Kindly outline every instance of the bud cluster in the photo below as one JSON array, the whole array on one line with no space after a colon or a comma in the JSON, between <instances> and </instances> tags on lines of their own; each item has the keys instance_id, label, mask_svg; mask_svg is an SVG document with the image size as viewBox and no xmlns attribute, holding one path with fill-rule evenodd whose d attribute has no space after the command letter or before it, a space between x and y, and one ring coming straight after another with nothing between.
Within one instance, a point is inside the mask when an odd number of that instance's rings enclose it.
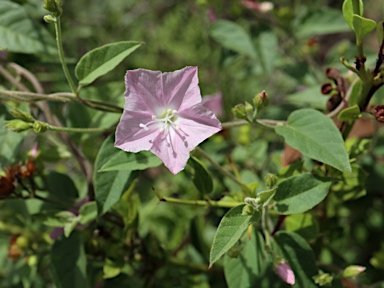
<instances>
[{"instance_id":1,"label":"bud cluster","mask_svg":"<svg viewBox=\"0 0 384 288\"><path fill-rule=\"evenodd\" d=\"M257 112L262 110L263 109L268 106L269 102L268 96L266 92L262 91L263 92L257 93L253 99L253 105L247 102L239 104L232 108L232 114L233 112L235 118L245 120L251 123L255 121L256 119Z\"/></svg>"}]
</instances>

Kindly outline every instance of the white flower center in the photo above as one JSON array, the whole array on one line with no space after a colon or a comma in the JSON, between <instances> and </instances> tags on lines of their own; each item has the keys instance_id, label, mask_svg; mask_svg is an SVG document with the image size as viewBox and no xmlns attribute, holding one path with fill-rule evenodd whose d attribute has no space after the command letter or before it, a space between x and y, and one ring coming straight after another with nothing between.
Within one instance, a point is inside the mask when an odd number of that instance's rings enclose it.
<instances>
[{"instance_id":1,"label":"white flower center","mask_svg":"<svg viewBox=\"0 0 384 288\"><path fill-rule=\"evenodd\" d=\"M173 122L177 119L177 110L169 109L168 109L159 117L155 116L157 115L152 115L152 121L149 122L145 124L141 123L138 125L145 130L149 130L148 126L152 125L153 124L160 124L160 132L169 129L170 126L176 130L180 129L178 128L180 127Z\"/></svg>"}]
</instances>

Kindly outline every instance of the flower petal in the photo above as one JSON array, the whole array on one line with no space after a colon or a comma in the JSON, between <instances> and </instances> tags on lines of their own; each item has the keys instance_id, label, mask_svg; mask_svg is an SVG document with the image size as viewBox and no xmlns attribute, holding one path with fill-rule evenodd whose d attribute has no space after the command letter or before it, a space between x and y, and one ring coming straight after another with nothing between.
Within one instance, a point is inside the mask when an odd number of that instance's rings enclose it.
<instances>
[{"instance_id":1,"label":"flower petal","mask_svg":"<svg viewBox=\"0 0 384 288\"><path fill-rule=\"evenodd\" d=\"M184 68L173 72L163 73L162 77L163 93L164 100L163 101L167 107L177 110L183 110L196 104L201 102L201 97L200 90L198 84L198 80L197 67L186 67Z\"/></svg>"},{"instance_id":2,"label":"flower petal","mask_svg":"<svg viewBox=\"0 0 384 288\"><path fill-rule=\"evenodd\" d=\"M192 148L191 150L203 141L218 132L222 129L220 121L216 117L213 112L207 109L203 106L200 103L188 109L181 111L178 114L179 118L177 119L176 123L180 128L181 132L185 133L187 143Z\"/></svg>"},{"instance_id":3,"label":"flower petal","mask_svg":"<svg viewBox=\"0 0 384 288\"><path fill-rule=\"evenodd\" d=\"M172 128L169 132L164 131L159 134L153 142L153 145L150 150L161 159L166 167L174 174L178 173L184 169L188 160L190 156L189 153L193 148L189 147Z\"/></svg>"},{"instance_id":4,"label":"flower petal","mask_svg":"<svg viewBox=\"0 0 384 288\"><path fill-rule=\"evenodd\" d=\"M136 111L151 111L152 115L156 114L158 107L164 107L161 85L162 85L161 80L162 75L161 71L152 71L144 69L137 69L133 70L127 71L125 78L126 87L126 91L124 95L126 97L125 110Z\"/></svg>"},{"instance_id":5,"label":"flower petal","mask_svg":"<svg viewBox=\"0 0 384 288\"><path fill-rule=\"evenodd\" d=\"M116 129L115 146L125 151L130 152L136 152L144 150L150 150L153 144L153 141L157 134L159 129L157 125L152 125L148 126L148 130L146 130L139 125L142 123L144 124L152 121L151 114L141 112L127 111L125 109L118 125Z\"/></svg>"}]
</instances>

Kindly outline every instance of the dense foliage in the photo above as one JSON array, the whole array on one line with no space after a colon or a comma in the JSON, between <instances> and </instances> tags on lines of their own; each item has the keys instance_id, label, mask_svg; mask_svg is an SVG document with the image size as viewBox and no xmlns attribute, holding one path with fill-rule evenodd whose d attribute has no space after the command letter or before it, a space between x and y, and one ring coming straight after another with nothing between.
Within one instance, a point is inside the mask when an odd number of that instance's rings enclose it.
<instances>
[{"instance_id":1,"label":"dense foliage","mask_svg":"<svg viewBox=\"0 0 384 288\"><path fill-rule=\"evenodd\" d=\"M347 0L343 1L273 1L269 2L204 0L186 1L164 0L63 1L59 0L0 0L0 209L0 287L7 287L290 287L384 287L384 216L384 135L381 127L384 120L383 86L384 82L384 3L380 1Z\"/></svg>"}]
</instances>

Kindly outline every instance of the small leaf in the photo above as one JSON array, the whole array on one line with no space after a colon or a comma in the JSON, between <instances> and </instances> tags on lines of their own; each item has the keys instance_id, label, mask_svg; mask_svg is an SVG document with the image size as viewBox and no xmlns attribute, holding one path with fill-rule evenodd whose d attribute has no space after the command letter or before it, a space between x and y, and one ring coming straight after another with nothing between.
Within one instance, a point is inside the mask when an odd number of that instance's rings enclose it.
<instances>
[{"instance_id":1,"label":"small leaf","mask_svg":"<svg viewBox=\"0 0 384 288\"><path fill-rule=\"evenodd\" d=\"M64 236L68 238L77 226L79 223L79 219L80 218L76 217L74 218L73 218L72 222L67 223L64 227Z\"/></svg>"},{"instance_id":2,"label":"small leaf","mask_svg":"<svg viewBox=\"0 0 384 288\"><path fill-rule=\"evenodd\" d=\"M225 253L237 242L251 223L258 221L260 217L260 213L255 211L252 215L242 215L243 207L244 209L245 204L243 204L233 208L225 214L220 223L217 229L213 242L210 253L210 267Z\"/></svg>"},{"instance_id":3,"label":"small leaf","mask_svg":"<svg viewBox=\"0 0 384 288\"><path fill-rule=\"evenodd\" d=\"M212 26L210 30L210 35L219 43L225 48L229 49L241 54L254 58L256 57L256 52L250 37L242 27L236 23L230 21L224 20L217 20Z\"/></svg>"},{"instance_id":4,"label":"small leaf","mask_svg":"<svg viewBox=\"0 0 384 288\"><path fill-rule=\"evenodd\" d=\"M115 153L111 155L110 159L106 161L98 171L100 172L111 171L125 171L142 170L153 167L159 166L162 162L156 155L149 151L142 151L137 153L127 152L121 150L116 148Z\"/></svg>"},{"instance_id":5,"label":"small leaf","mask_svg":"<svg viewBox=\"0 0 384 288\"><path fill-rule=\"evenodd\" d=\"M95 196L97 204L98 210L99 215L103 214L109 210L120 198L123 193L137 176L136 174L129 171L119 171L97 172L118 150L114 146L114 139L111 134L104 142L98 153L95 163L95 171L93 177L95 188Z\"/></svg>"},{"instance_id":6,"label":"small leaf","mask_svg":"<svg viewBox=\"0 0 384 288\"><path fill-rule=\"evenodd\" d=\"M37 217L41 219L44 225L51 227L65 227L68 223L72 223L76 217L76 216L73 212L67 211L62 211L55 213L51 213L47 212L39 215Z\"/></svg>"},{"instance_id":7,"label":"small leaf","mask_svg":"<svg viewBox=\"0 0 384 288\"><path fill-rule=\"evenodd\" d=\"M46 52L47 53L54 53L56 50L54 44L53 38L46 30L39 26L37 21L33 21L28 15L24 6L11 2L2 0L0 3L0 46L5 49L11 52L14 52L30 54Z\"/></svg>"},{"instance_id":8,"label":"small leaf","mask_svg":"<svg viewBox=\"0 0 384 288\"><path fill-rule=\"evenodd\" d=\"M76 76L79 81L79 84L84 86L89 84L99 77L105 74L113 69L129 55L142 45L142 43L133 41L124 41L120 42L108 44L90 51L81 58L76 66L75 71Z\"/></svg>"},{"instance_id":9,"label":"small leaf","mask_svg":"<svg viewBox=\"0 0 384 288\"><path fill-rule=\"evenodd\" d=\"M353 4L354 0L345 0L343 4L342 9L343 15L345 20L352 30L354 30L353 25L353 15L356 14L362 16L364 11L362 10L364 9L362 0L359 0L359 11L360 13L358 14L357 11L354 11Z\"/></svg>"},{"instance_id":10,"label":"small leaf","mask_svg":"<svg viewBox=\"0 0 384 288\"><path fill-rule=\"evenodd\" d=\"M275 234L274 239L281 249L283 254L282 256L288 263L292 269L295 275L296 282L294 287L317 288L318 286L314 284L312 277L318 274L318 270L312 249L306 241L298 235L294 233L280 232Z\"/></svg>"},{"instance_id":11,"label":"small leaf","mask_svg":"<svg viewBox=\"0 0 384 288\"><path fill-rule=\"evenodd\" d=\"M351 172L351 168L348 156L343 139L339 131L336 127L332 120L317 110L309 109L302 109L292 112L288 118L288 122L286 126L279 126L275 128L276 133L284 137L287 144L299 151L306 156L331 166L343 172Z\"/></svg>"},{"instance_id":12,"label":"small leaf","mask_svg":"<svg viewBox=\"0 0 384 288\"><path fill-rule=\"evenodd\" d=\"M357 42L361 42L365 36L376 28L376 22L370 19L365 18L357 15L353 15L353 25L356 36Z\"/></svg>"},{"instance_id":13,"label":"small leaf","mask_svg":"<svg viewBox=\"0 0 384 288\"><path fill-rule=\"evenodd\" d=\"M356 120L360 118L361 116L360 109L358 105L357 104L352 106L351 106L342 110L338 115L338 120L347 122Z\"/></svg>"},{"instance_id":14,"label":"small leaf","mask_svg":"<svg viewBox=\"0 0 384 288\"><path fill-rule=\"evenodd\" d=\"M304 212L309 210L322 201L327 195L332 182L324 180L316 176L309 173L302 174L293 176L279 183L274 199L276 202L275 208L278 213L286 215L300 213Z\"/></svg>"},{"instance_id":15,"label":"small leaf","mask_svg":"<svg viewBox=\"0 0 384 288\"><path fill-rule=\"evenodd\" d=\"M204 195L211 193L213 190L213 181L208 171L202 163L195 157L191 157L190 159L190 163L191 163L194 169L195 173L194 172L193 182L201 194Z\"/></svg>"},{"instance_id":16,"label":"small leaf","mask_svg":"<svg viewBox=\"0 0 384 288\"><path fill-rule=\"evenodd\" d=\"M255 46L258 56L258 58L262 66L265 73L271 73L277 59L279 55L278 48L278 42L277 37L275 33L271 31L266 31L260 33L257 38L256 47Z\"/></svg>"},{"instance_id":17,"label":"small leaf","mask_svg":"<svg viewBox=\"0 0 384 288\"><path fill-rule=\"evenodd\" d=\"M91 201L91 202L86 203L80 207L79 211L80 223L84 225L89 223L97 218L97 206L95 201Z\"/></svg>"},{"instance_id":18,"label":"small leaf","mask_svg":"<svg viewBox=\"0 0 384 288\"><path fill-rule=\"evenodd\" d=\"M80 232L76 231L71 234L69 238L60 238L54 242L51 252L51 258L50 267L54 284L58 288L69 288L67 287L78 288L87 287L86 264L86 256L84 250L82 238Z\"/></svg>"}]
</instances>

